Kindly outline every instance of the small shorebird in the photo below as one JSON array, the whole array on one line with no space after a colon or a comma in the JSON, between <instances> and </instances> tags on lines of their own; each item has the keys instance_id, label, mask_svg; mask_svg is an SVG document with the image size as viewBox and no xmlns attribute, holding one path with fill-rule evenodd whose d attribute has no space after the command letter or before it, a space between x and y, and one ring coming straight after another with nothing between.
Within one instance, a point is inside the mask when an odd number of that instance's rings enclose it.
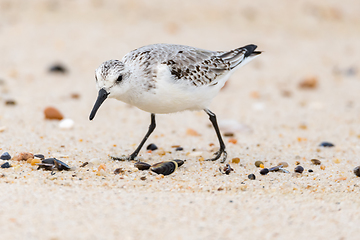
<instances>
[{"instance_id":1,"label":"small shorebird","mask_svg":"<svg viewBox=\"0 0 360 240\"><path fill-rule=\"evenodd\" d=\"M207 160L215 161L223 155L221 162L225 162L227 155L224 144L219 130L215 114L208 109L211 101L218 93L229 77L234 71L259 55L261 52L255 50L257 46L252 44L229 51L211 51L182 45L162 44L154 44L135 49L124 56L122 60L110 60L103 63L97 68L95 74L98 96L89 118L93 119L98 109L107 97L114 98L151 113L151 122L148 131L135 151L125 159L134 160L142 147L156 126L155 119L155 114L163 114L189 110L203 110L207 113L214 128L221 148L215 153L215 157ZM119 160L123 158L113 158Z\"/></svg>"}]
</instances>

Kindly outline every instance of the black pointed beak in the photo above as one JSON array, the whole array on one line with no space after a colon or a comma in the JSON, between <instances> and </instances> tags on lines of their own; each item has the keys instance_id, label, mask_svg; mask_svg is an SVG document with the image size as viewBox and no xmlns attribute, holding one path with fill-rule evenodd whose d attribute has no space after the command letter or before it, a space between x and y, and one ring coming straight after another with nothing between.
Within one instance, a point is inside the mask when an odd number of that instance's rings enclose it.
<instances>
[{"instance_id":1,"label":"black pointed beak","mask_svg":"<svg viewBox=\"0 0 360 240\"><path fill-rule=\"evenodd\" d=\"M92 120L95 116L97 111L101 105L106 99L109 94L110 93L107 93L105 89L103 89L103 88L99 90L98 97L91 112L89 119Z\"/></svg>"}]
</instances>

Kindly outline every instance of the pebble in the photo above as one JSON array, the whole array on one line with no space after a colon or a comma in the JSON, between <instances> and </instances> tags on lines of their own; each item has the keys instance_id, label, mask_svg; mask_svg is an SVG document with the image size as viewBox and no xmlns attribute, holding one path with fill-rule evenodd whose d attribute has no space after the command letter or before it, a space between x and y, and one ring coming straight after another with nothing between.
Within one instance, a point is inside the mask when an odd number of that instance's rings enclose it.
<instances>
[{"instance_id":1,"label":"pebble","mask_svg":"<svg viewBox=\"0 0 360 240\"><path fill-rule=\"evenodd\" d=\"M321 161L317 159L311 159L312 164L317 165L321 165Z\"/></svg>"},{"instance_id":2,"label":"pebble","mask_svg":"<svg viewBox=\"0 0 360 240\"><path fill-rule=\"evenodd\" d=\"M80 167L84 167L90 163L88 162L84 162L84 163L80 165Z\"/></svg>"},{"instance_id":3,"label":"pebble","mask_svg":"<svg viewBox=\"0 0 360 240\"><path fill-rule=\"evenodd\" d=\"M257 177L253 174L249 174L248 177L250 180L255 180L256 178Z\"/></svg>"},{"instance_id":4,"label":"pebble","mask_svg":"<svg viewBox=\"0 0 360 240\"><path fill-rule=\"evenodd\" d=\"M59 128L62 129L71 129L74 125L74 121L72 119L66 118L67 119L62 119L59 123Z\"/></svg>"},{"instance_id":5,"label":"pebble","mask_svg":"<svg viewBox=\"0 0 360 240\"><path fill-rule=\"evenodd\" d=\"M360 166L358 166L353 169L355 170L353 170L355 175L359 177L360 177Z\"/></svg>"},{"instance_id":6,"label":"pebble","mask_svg":"<svg viewBox=\"0 0 360 240\"><path fill-rule=\"evenodd\" d=\"M240 163L240 158L233 158L232 160L232 164L233 163L237 164Z\"/></svg>"},{"instance_id":7,"label":"pebble","mask_svg":"<svg viewBox=\"0 0 360 240\"><path fill-rule=\"evenodd\" d=\"M298 173L302 173L304 170L305 169L301 166L296 166L298 167L295 167L294 171Z\"/></svg>"},{"instance_id":8,"label":"pebble","mask_svg":"<svg viewBox=\"0 0 360 240\"><path fill-rule=\"evenodd\" d=\"M281 162L277 164L279 165L277 166L287 167L290 165L286 162Z\"/></svg>"},{"instance_id":9,"label":"pebble","mask_svg":"<svg viewBox=\"0 0 360 240\"><path fill-rule=\"evenodd\" d=\"M262 161L256 161L255 164L256 167L260 167L261 164L264 165Z\"/></svg>"},{"instance_id":10,"label":"pebble","mask_svg":"<svg viewBox=\"0 0 360 240\"><path fill-rule=\"evenodd\" d=\"M153 151L158 149L158 147L154 144L152 143L148 145L146 149L149 150Z\"/></svg>"},{"instance_id":11,"label":"pebble","mask_svg":"<svg viewBox=\"0 0 360 240\"><path fill-rule=\"evenodd\" d=\"M272 167L268 169L270 172L274 172L279 171L280 167L281 166L274 166L276 167Z\"/></svg>"},{"instance_id":12,"label":"pebble","mask_svg":"<svg viewBox=\"0 0 360 240\"><path fill-rule=\"evenodd\" d=\"M0 168L9 168L12 166L8 163L10 162L6 162L0 166L2 167Z\"/></svg>"},{"instance_id":13,"label":"pebble","mask_svg":"<svg viewBox=\"0 0 360 240\"><path fill-rule=\"evenodd\" d=\"M139 178L144 181L145 179L146 181L146 176L143 176Z\"/></svg>"},{"instance_id":14,"label":"pebble","mask_svg":"<svg viewBox=\"0 0 360 240\"><path fill-rule=\"evenodd\" d=\"M8 152L4 152L0 157L1 160L10 160L11 158L10 154Z\"/></svg>"},{"instance_id":15,"label":"pebble","mask_svg":"<svg viewBox=\"0 0 360 240\"><path fill-rule=\"evenodd\" d=\"M269 173L269 169L265 168L261 170L260 169L260 174L263 175L265 175Z\"/></svg>"},{"instance_id":16,"label":"pebble","mask_svg":"<svg viewBox=\"0 0 360 240\"><path fill-rule=\"evenodd\" d=\"M309 169L308 172L313 172L313 170L311 169Z\"/></svg>"},{"instance_id":17,"label":"pebble","mask_svg":"<svg viewBox=\"0 0 360 240\"><path fill-rule=\"evenodd\" d=\"M68 72L68 70L61 64L55 64L51 66L48 71L51 73L59 73L64 74Z\"/></svg>"},{"instance_id":18,"label":"pebble","mask_svg":"<svg viewBox=\"0 0 360 240\"><path fill-rule=\"evenodd\" d=\"M53 107L47 107L46 109L45 107L44 114L46 119L50 119L61 120L64 118L62 114L61 115L60 111Z\"/></svg>"},{"instance_id":19,"label":"pebble","mask_svg":"<svg viewBox=\"0 0 360 240\"><path fill-rule=\"evenodd\" d=\"M223 136L228 137L234 137L234 133L232 132L225 132L223 135Z\"/></svg>"},{"instance_id":20,"label":"pebble","mask_svg":"<svg viewBox=\"0 0 360 240\"><path fill-rule=\"evenodd\" d=\"M299 84L299 88L306 89L313 89L317 87L318 85L318 81L316 77L310 77L303 79Z\"/></svg>"},{"instance_id":21,"label":"pebble","mask_svg":"<svg viewBox=\"0 0 360 240\"><path fill-rule=\"evenodd\" d=\"M10 100L6 100L5 103L5 105L13 105L11 106L16 105L16 101L14 100L8 99Z\"/></svg>"},{"instance_id":22,"label":"pebble","mask_svg":"<svg viewBox=\"0 0 360 240\"><path fill-rule=\"evenodd\" d=\"M184 150L183 147L178 147L174 150L177 151L183 151Z\"/></svg>"},{"instance_id":23,"label":"pebble","mask_svg":"<svg viewBox=\"0 0 360 240\"><path fill-rule=\"evenodd\" d=\"M13 160L18 161L27 161L29 159L34 157L35 156L31 153L27 152L24 152L20 153L15 156L14 156Z\"/></svg>"},{"instance_id":24,"label":"pebble","mask_svg":"<svg viewBox=\"0 0 360 240\"><path fill-rule=\"evenodd\" d=\"M123 169L124 168L118 168L114 170L114 174L116 175L121 173L121 174L125 172Z\"/></svg>"},{"instance_id":25,"label":"pebble","mask_svg":"<svg viewBox=\"0 0 360 240\"><path fill-rule=\"evenodd\" d=\"M334 147L335 145L329 142L322 142L322 144L321 142L319 146L322 147Z\"/></svg>"}]
</instances>

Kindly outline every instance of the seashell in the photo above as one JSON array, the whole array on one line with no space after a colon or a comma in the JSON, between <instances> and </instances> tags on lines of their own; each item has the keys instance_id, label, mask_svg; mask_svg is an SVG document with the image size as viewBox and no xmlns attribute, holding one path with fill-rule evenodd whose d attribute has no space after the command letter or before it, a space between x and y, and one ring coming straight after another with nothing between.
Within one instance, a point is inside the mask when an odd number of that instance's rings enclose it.
<instances>
[{"instance_id":1,"label":"seashell","mask_svg":"<svg viewBox=\"0 0 360 240\"><path fill-rule=\"evenodd\" d=\"M70 170L70 167L68 165L61 161L55 158L48 158L43 160L41 161L43 162L36 164L40 167L37 169L44 168L45 170L49 170L51 171L55 169L56 167L59 171L66 170Z\"/></svg>"},{"instance_id":2,"label":"seashell","mask_svg":"<svg viewBox=\"0 0 360 240\"><path fill-rule=\"evenodd\" d=\"M151 166L150 164L143 162L139 162L141 161L137 162L134 164L134 167L138 168L140 170L148 170Z\"/></svg>"},{"instance_id":3,"label":"seashell","mask_svg":"<svg viewBox=\"0 0 360 240\"><path fill-rule=\"evenodd\" d=\"M163 161L165 162L160 162L155 164L151 166L150 170L158 174L169 175L173 173L177 169L178 165L179 164L175 161Z\"/></svg>"},{"instance_id":4,"label":"seashell","mask_svg":"<svg viewBox=\"0 0 360 240\"><path fill-rule=\"evenodd\" d=\"M172 161L175 161L178 165L178 167L182 166L185 162L186 160L175 159Z\"/></svg>"}]
</instances>

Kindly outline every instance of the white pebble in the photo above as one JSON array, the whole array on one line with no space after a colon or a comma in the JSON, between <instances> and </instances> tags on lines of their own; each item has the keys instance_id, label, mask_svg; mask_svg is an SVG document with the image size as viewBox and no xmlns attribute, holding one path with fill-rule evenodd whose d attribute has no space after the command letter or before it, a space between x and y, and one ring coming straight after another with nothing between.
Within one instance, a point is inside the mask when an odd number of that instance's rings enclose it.
<instances>
[{"instance_id":1,"label":"white pebble","mask_svg":"<svg viewBox=\"0 0 360 240\"><path fill-rule=\"evenodd\" d=\"M64 119L60 121L59 124L59 128L64 129L71 129L73 127L74 123L75 122L71 119Z\"/></svg>"}]
</instances>

